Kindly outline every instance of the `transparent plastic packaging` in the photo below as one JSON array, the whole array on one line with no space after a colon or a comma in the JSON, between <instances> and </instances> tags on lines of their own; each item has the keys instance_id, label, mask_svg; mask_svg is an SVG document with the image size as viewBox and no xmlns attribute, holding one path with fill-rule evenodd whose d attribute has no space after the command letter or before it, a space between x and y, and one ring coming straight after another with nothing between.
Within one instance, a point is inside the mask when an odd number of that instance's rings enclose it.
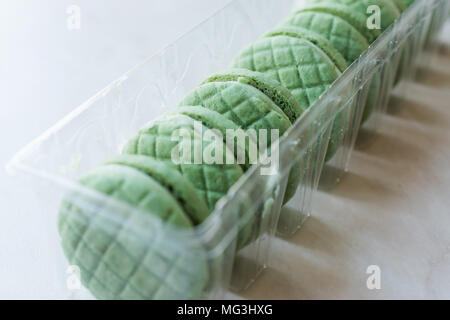
<instances>
[{"instance_id":1,"label":"transparent plastic packaging","mask_svg":"<svg viewBox=\"0 0 450 320\"><path fill-rule=\"evenodd\" d=\"M84 212L88 220L81 238L86 237L90 229L105 234L118 247L131 243L143 249L142 257L132 257L157 287L151 294L154 298L203 299L222 298L227 289L242 290L249 286L267 265L271 239L277 233L283 236L290 236L297 231L311 212L312 198L319 185L324 189L333 187L345 173L357 138L367 142L379 128L379 115L385 112L391 91L394 86L400 64L408 66L401 71L401 79L415 78L417 61L435 48L434 37L448 16L449 2L444 0L418 0L331 86L287 132L279 145L279 165L276 173L268 176L260 174L261 164L252 167L218 204L215 210L203 224L189 231L167 227L159 220L139 213L137 209L88 189L75 180L120 151L120 147L146 123L178 105L183 96L208 76L229 66L230 61L242 48L268 31L289 14L294 0L236 0L168 47L132 70L100 92L27 146L14 157L7 168L13 173L24 173L40 195L43 217L48 223L48 242L54 252L55 280L48 286L62 298L91 298L91 294L86 290L73 290L67 286L68 263L63 253L57 228L58 214L63 200L68 199ZM299 161L303 167L300 184L294 198L282 207L289 171ZM338 152L327 164L324 160L332 127L338 115L343 122ZM118 298L124 292L140 295L124 276L111 272L122 285L111 298ZM373 115L362 125L361 121L366 103L370 95L376 98ZM239 234L243 229L247 230L248 244L240 249L236 245ZM145 216L138 226L128 227L127 220L136 216ZM165 272L152 268L152 260L166 262ZM108 257L101 257L98 268L108 268ZM190 270L184 267L194 261L196 268ZM71 211L62 209L61 214L73 215ZM91 277L95 283L97 276L94 272ZM117 237L117 228L122 229ZM379 86L372 85L378 80Z\"/></svg>"}]
</instances>

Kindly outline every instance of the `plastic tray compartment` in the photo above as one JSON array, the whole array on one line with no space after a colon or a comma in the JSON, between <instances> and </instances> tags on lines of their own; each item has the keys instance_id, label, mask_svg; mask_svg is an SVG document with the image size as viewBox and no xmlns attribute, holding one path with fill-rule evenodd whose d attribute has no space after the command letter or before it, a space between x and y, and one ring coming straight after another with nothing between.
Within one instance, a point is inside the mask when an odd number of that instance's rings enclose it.
<instances>
[{"instance_id":1,"label":"plastic tray compartment","mask_svg":"<svg viewBox=\"0 0 450 320\"><path fill-rule=\"evenodd\" d=\"M378 52L369 63L376 65L371 76L371 83L380 78L381 86L375 90L370 90L367 100L372 93L376 100L374 113L361 127L356 145L359 149L371 142L380 128L380 116L386 112L391 92L394 87L399 86L399 96L405 95L406 86L404 84L415 79L418 65L426 66L430 56L435 52L436 48L435 36L441 28L448 14L448 1L442 0L435 0L427 1L417 0L401 16L371 47L369 51ZM383 46L387 49L383 54Z\"/></svg>"},{"instance_id":2,"label":"plastic tray compartment","mask_svg":"<svg viewBox=\"0 0 450 320\"><path fill-rule=\"evenodd\" d=\"M68 263L63 253L57 229L58 212L64 199L68 199L87 216L85 225L111 239L111 245L119 248L122 254L129 255L125 245L134 245L143 250L141 255L131 257L155 289L147 294L152 298L220 298L229 287L238 290L248 287L266 266L270 249L270 241L276 231L285 236L297 231L311 211L312 197L317 188L324 164L324 157L333 125L337 118L342 119L340 148L322 176L325 185L332 186L344 174L360 128L361 116L370 93L372 79L379 77L383 85L377 91L376 112L364 126L377 130L377 115L384 112L403 50L410 50L410 60L416 61L419 53L433 42L433 37L447 16L448 4L445 0L419 0L352 65L332 86L289 130L275 149L279 154L279 165L272 175L260 175L261 165L253 166L219 203L207 221L193 230L183 231L167 227L157 219L139 213L136 209L87 189L76 182L77 178L119 152L121 145L147 122L176 106L183 96L209 75L227 67L234 56L245 46L265 33L289 14L293 4L292 0L236 0L165 49L129 72L93 97L18 153L8 166L11 171L25 173L42 201L41 211L48 227L45 233L54 256L54 279L48 289L60 298L86 298L91 296L87 290L68 286ZM294 198L282 209L282 204L288 175L294 166L302 167L300 184ZM127 277L110 270L109 275L123 285L113 289L115 298L124 293L142 295ZM99 268L108 268L108 256L96 260ZM127 223L136 216L142 219L138 224ZM92 281L102 282L94 272L90 277ZM406 70L405 77L414 75L414 70ZM156 268L157 262L165 263L166 267ZM83 239L85 230L81 230L79 237ZM241 239L243 233L246 239L243 246ZM81 273L85 266L80 262Z\"/></svg>"},{"instance_id":3,"label":"plastic tray compartment","mask_svg":"<svg viewBox=\"0 0 450 320\"><path fill-rule=\"evenodd\" d=\"M308 171L303 179L295 198L288 203L282 210L278 227L278 234L286 237L295 233L310 214L312 209L312 195L318 187L323 191L327 191L335 186L347 172L352 152L355 147L362 148L374 140L380 127L380 119L386 111L391 93L394 87L400 86L404 95L406 86L402 84L415 78L419 60L424 64L437 48L435 37L448 15L449 2L444 0L416 0L414 4L408 8L396 22L378 38L360 58L354 62L322 97L309 108L316 109L325 108L324 104L329 104L328 112L334 114L334 120L339 116L343 125L337 153L328 162L324 163L324 150L316 146L307 151L305 156L315 159L314 165L322 173L316 174L314 169ZM364 110L369 104L370 100L373 111L366 121L362 123Z\"/></svg>"}]
</instances>

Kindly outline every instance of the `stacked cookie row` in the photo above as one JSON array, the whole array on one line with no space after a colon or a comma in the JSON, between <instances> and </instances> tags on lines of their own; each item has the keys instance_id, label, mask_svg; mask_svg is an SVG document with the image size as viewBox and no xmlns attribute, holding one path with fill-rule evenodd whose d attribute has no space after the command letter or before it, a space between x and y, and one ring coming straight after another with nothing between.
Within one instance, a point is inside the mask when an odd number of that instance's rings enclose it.
<instances>
[{"instance_id":1,"label":"stacked cookie row","mask_svg":"<svg viewBox=\"0 0 450 320\"><path fill-rule=\"evenodd\" d=\"M60 209L58 225L64 251L69 261L80 268L82 284L96 297L102 299L158 299L199 298L212 282L213 272L204 247L200 243L190 246L187 252L174 253L166 248L156 233L150 216L162 222L159 228L177 228L192 231L210 216L218 202L251 166L249 147L239 148L225 139L227 132L252 131L258 133L249 139L259 148L257 153L270 152L272 143L286 132L289 128L369 46L413 1L407 0L310 0L308 5L300 8L278 26L243 50L234 60L230 69L211 76L185 96L177 108L146 125L138 134L127 142L120 155L109 160L82 177L79 182L94 193L104 196L104 201L95 206L83 205L83 197L76 193L67 195ZM333 157L345 132L338 116L334 124L325 160ZM255 233L256 223L251 219L239 226L237 249L242 248L251 242ZM366 25L366 11L368 6L375 4L381 8L382 30L369 30ZM283 202L289 201L295 193L303 169L300 164L291 169ZM369 116L380 84L379 79L372 82L364 118ZM127 205L122 212L112 217L110 207L119 202Z\"/></svg>"}]
</instances>

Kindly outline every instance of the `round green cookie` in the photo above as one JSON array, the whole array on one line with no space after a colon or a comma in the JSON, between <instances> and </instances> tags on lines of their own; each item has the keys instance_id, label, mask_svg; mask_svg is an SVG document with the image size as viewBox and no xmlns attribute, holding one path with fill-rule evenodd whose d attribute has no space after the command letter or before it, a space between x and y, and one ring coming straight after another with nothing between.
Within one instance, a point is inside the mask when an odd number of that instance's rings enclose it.
<instances>
[{"instance_id":1,"label":"round green cookie","mask_svg":"<svg viewBox=\"0 0 450 320\"><path fill-rule=\"evenodd\" d=\"M263 93L280 108L289 119L293 123L299 118L304 111L302 107L290 91L279 83L266 77L261 73L248 70L235 68L227 70L221 73L215 74L206 79L202 84L213 82L223 82L234 81L251 86ZM292 198L295 193L301 178L302 169L301 160L299 163L293 167L289 176L284 199L284 203L286 203Z\"/></svg>"},{"instance_id":2,"label":"round green cookie","mask_svg":"<svg viewBox=\"0 0 450 320\"><path fill-rule=\"evenodd\" d=\"M314 3L304 7L296 13L300 15L297 19L296 14L288 20L288 23L310 24L317 31L321 31L323 35L331 35L326 37L346 58L349 65L367 49L366 45L373 42L381 33L381 30L367 28L367 6L371 4L365 0L360 3L349 0L312 0L309 2ZM376 73L369 82L369 90L362 118L362 124L368 119L376 107L381 86L381 73ZM382 10L381 14L384 16L386 10L388 14L386 19L392 23L398 15L397 10L393 6L382 1L377 3ZM359 40L350 42L350 38L347 38L344 34L346 28L344 28L345 24L339 23L340 21L344 21L351 25L358 33L366 38L366 42L360 37L354 38ZM331 15L341 20L332 19L328 18L316 17L318 13ZM320 28L331 28L332 31L322 31ZM331 34L336 33L338 38L332 39ZM308 12L312 16L305 16ZM351 56L347 54L353 52ZM364 4L366 9L363 11Z\"/></svg>"},{"instance_id":3,"label":"round green cookie","mask_svg":"<svg viewBox=\"0 0 450 320\"><path fill-rule=\"evenodd\" d=\"M382 31L378 29L371 29L367 28L367 16L365 12L356 11L348 6L342 4L337 1L329 0L310 0L307 6L303 5L298 7L295 13L306 12L308 11L326 13L334 16L339 17L344 20L354 28L362 35L366 38L367 42L370 44L378 38Z\"/></svg>"},{"instance_id":4,"label":"round green cookie","mask_svg":"<svg viewBox=\"0 0 450 320\"><path fill-rule=\"evenodd\" d=\"M244 49L233 61L233 67L242 68L263 73L267 77L272 80L276 81L287 88L305 110L320 97L341 74L339 70L327 55L310 41L300 38L284 36L274 36L261 38Z\"/></svg>"},{"instance_id":5,"label":"round green cookie","mask_svg":"<svg viewBox=\"0 0 450 320\"><path fill-rule=\"evenodd\" d=\"M327 3L308 6L298 11L281 24L283 26L298 26L322 35L333 45L346 60L348 65L352 64L368 48L369 43L363 34L360 33L356 27L348 22L353 20L344 18L350 16L348 7ZM362 121L365 122L369 117L375 108L380 88L380 80L378 75L370 83L370 89L364 110Z\"/></svg>"},{"instance_id":6,"label":"round green cookie","mask_svg":"<svg viewBox=\"0 0 450 320\"><path fill-rule=\"evenodd\" d=\"M212 130L217 130L216 135L221 136L224 143L226 143L227 130L233 130L235 131L241 129L238 125L221 114L212 110L208 109L203 106L180 106L174 111L167 114L181 114L189 117L197 121L199 121L209 129ZM241 165L244 171L251 167L249 159L249 152L248 145L247 143L243 149L237 143L232 146L228 145L229 149L233 148L235 158L241 160L236 162ZM242 159L238 158L242 157Z\"/></svg>"},{"instance_id":7,"label":"round green cookie","mask_svg":"<svg viewBox=\"0 0 450 320\"><path fill-rule=\"evenodd\" d=\"M333 47L326 39L315 33L302 28L294 27L280 27L267 34L266 37L289 37L296 38L308 41L315 48L317 52L320 52L327 62L329 67L334 69L338 74L346 69L346 63L344 58ZM325 157L325 161L329 161L334 156L345 134L344 126L345 127L343 116L342 114L338 114L334 123L327 152ZM318 71L317 76L320 82L323 78L320 73L327 69L323 67L325 63L318 60L314 60L313 64ZM301 80L305 83L306 77L299 72ZM310 72L307 76L311 76Z\"/></svg>"},{"instance_id":8,"label":"round green cookie","mask_svg":"<svg viewBox=\"0 0 450 320\"><path fill-rule=\"evenodd\" d=\"M322 5L310 6L297 12L281 23L281 26L291 26L303 28L319 34L328 40L331 44L344 58L349 66L370 46L364 35L359 32L360 31L340 16L345 16L346 7L331 4L334 9L329 11Z\"/></svg>"},{"instance_id":9,"label":"round green cookie","mask_svg":"<svg viewBox=\"0 0 450 320\"><path fill-rule=\"evenodd\" d=\"M253 206L248 207L247 204L253 204L256 200L250 195L244 195L249 198L244 205L239 206L239 230L237 242L237 250L241 249L263 233L264 225L263 221L270 221L271 217L271 207L269 204L273 204L273 198L266 199L264 207L260 207L256 208ZM240 127L220 113L211 110L200 106L184 106L176 108L175 112L188 116L203 123L208 128L218 130L225 137L224 142L226 142L226 130L231 129L236 130ZM299 175L299 168L292 171L288 185L293 189L294 194L298 183L298 178L296 181L296 174ZM259 196L265 193L265 185L256 185L255 193ZM247 160L249 158L247 144L245 150Z\"/></svg>"},{"instance_id":10,"label":"round green cookie","mask_svg":"<svg viewBox=\"0 0 450 320\"><path fill-rule=\"evenodd\" d=\"M233 63L233 67L245 68L254 71L262 72L264 75L286 87L305 109L307 108L319 98L341 74L334 62L328 57L326 53L314 44L306 39L299 37L280 35L265 37L258 40L243 50L235 59ZM327 155L327 159L330 159L336 149L333 142L337 140L333 134L330 151Z\"/></svg>"},{"instance_id":11,"label":"round green cookie","mask_svg":"<svg viewBox=\"0 0 450 320\"><path fill-rule=\"evenodd\" d=\"M185 97L181 103L183 105L201 105L217 112L236 123L241 128L245 130L254 129L256 137L257 146L259 149L260 135L260 130L267 130L267 144L266 148L270 149L271 143L271 130L279 130L278 136L280 137L290 128L291 124L290 120L276 104L264 94L254 87L241 82L231 81L223 82L207 82L199 86L193 90ZM295 168L291 173L286 192L285 197L286 202L294 195L297 188L300 176L300 168ZM254 154L253 160L257 160Z\"/></svg>"},{"instance_id":12,"label":"round green cookie","mask_svg":"<svg viewBox=\"0 0 450 320\"><path fill-rule=\"evenodd\" d=\"M400 12L397 8L395 4L390 0L332 0L333 3L338 3L347 6L355 12L359 13L366 16L366 20L369 16L369 13L367 13L367 9L371 6L374 5L380 8L381 26L381 32L385 31L390 25L394 23L396 19L400 16ZM403 73L403 67L405 67L405 64L401 62L409 61L409 56L407 52L403 51L398 69L394 71L397 73L394 76L394 84L397 84L401 77ZM329 0L310 0L311 2L316 3L321 3L330 2ZM362 26L365 30L369 30L366 21ZM388 69L392 69L391 65Z\"/></svg>"},{"instance_id":13,"label":"round green cookie","mask_svg":"<svg viewBox=\"0 0 450 320\"><path fill-rule=\"evenodd\" d=\"M200 85L193 90L181 101L180 105L185 106L201 106L219 113L236 124L244 130L254 129L256 133L256 139L259 147L259 130L263 129L267 130L267 147L271 146L271 130L279 130L279 138L290 128L291 124L290 120L276 104L260 91L249 85L243 83L232 81L225 82L211 82Z\"/></svg>"},{"instance_id":14,"label":"round green cookie","mask_svg":"<svg viewBox=\"0 0 450 320\"><path fill-rule=\"evenodd\" d=\"M365 16L367 20L369 16L367 12L368 8L373 5L380 7L381 23L381 30L384 31L399 17L400 13L394 4L388 0L308 0L312 3L320 3L329 2L341 4L347 6L355 12ZM367 23L364 23L364 27L368 30Z\"/></svg>"},{"instance_id":15,"label":"round green cookie","mask_svg":"<svg viewBox=\"0 0 450 320\"><path fill-rule=\"evenodd\" d=\"M210 211L214 210L216 204L241 177L243 173L241 166L236 163L233 152L229 150L219 137L210 140L205 138L204 134L208 132L208 128L191 118L183 115L167 115L150 123L125 145L122 153L150 156L156 159L163 160L170 166L178 170L186 179L190 181L197 191L207 204ZM215 148L219 148L223 151L221 159L210 159L204 156L214 155ZM232 160L234 164L227 164L227 160Z\"/></svg>"},{"instance_id":16,"label":"round green cookie","mask_svg":"<svg viewBox=\"0 0 450 320\"><path fill-rule=\"evenodd\" d=\"M227 130L237 130L241 127L234 122L223 115L213 110L207 108L199 104L200 105L191 105L185 106L181 105L172 112L168 114L181 114L189 117L195 120L200 121L207 127L210 129L216 129L225 139Z\"/></svg>"},{"instance_id":17,"label":"round green cookie","mask_svg":"<svg viewBox=\"0 0 450 320\"><path fill-rule=\"evenodd\" d=\"M335 49L333 45L323 36L313 31L307 30L307 29L295 26L281 26L273 30L265 35L265 37L286 36L298 38L305 39L312 43L322 50L328 57L335 64L339 71L343 73L346 69L348 65L346 61L339 51Z\"/></svg>"},{"instance_id":18,"label":"round green cookie","mask_svg":"<svg viewBox=\"0 0 450 320\"><path fill-rule=\"evenodd\" d=\"M214 210L218 201L223 198L243 175L243 170L240 165L236 163L235 155L223 141L222 137L217 136L213 130L209 130L203 123L181 114L172 113L152 122L140 131L138 135L129 141L123 149L123 154L135 154L149 156L162 160L168 165L178 170L194 187L207 204L210 211ZM239 249L248 244L254 232L254 216L250 220L240 226L237 242L237 248ZM189 161L183 161L178 164L172 159L172 151L183 143L187 143L191 149ZM221 149L222 159L208 159L204 155L215 154L214 149ZM202 146L203 153L195 160L195 145ZM207 113L208 109L204 108L203 113L200 119L204 120L210 117ZM215 138L211 140L205 136L212 133ZM182 133L183 138L175 139ZM227 164L227 160L231 160L231 164ZM192 108L194 113L197 108ZM240 212L243 216L246 212ZM214 113L220 117L220 114Z\"/></svg>"},{"instance_id":19,"label":"round green cookie","mask_svg":"<svg viewBox=\"0 0 450 320\"><path fill-rule=\"evenodd\" d=\"M377 29L372 29L372 30L367 27L367 18L369 17L369 13L367 13L367 9L371 6L374 5L380 8L381 26L380 24L381 31L385 31L390 25L394 23L396 19L400 16L400 12L395 5L391 0L308 0L312 3L322 3L326 6L330 6L329 3L337 3L346 6L356 13L357 13L366 17L366 18L363 24L361 20L360 31L363 32L366 30L364 35L369 36L369 32ZM409 60L406 50L402 55L399 68L396 71L394 84L398 83L403 73L402 67L405 65L401 62ZM371 39L368 38L370 44L372 43ZM391 67L387 69L393 69ZM375 86L376 84L372 85Z\"/></svg>"},{"instance_id":20,"label":"round green cookie","mask_svg":"<svg viewBox=\"0 0 450 320\"><path fill-rule=\"evenodd\" d=\"M170 167L165 163L148 156L134 155L119 155L107 161L106 164L116 164L134 168L148 175L169 191L193 223L195 225L202 223L209 215L209 210L206 204L202 198L200 198L193 185L176 170Z\"/></svg>"},{"instance_id":21,"label":"round green cookie","mask_svg":"<svg viewBox=\"0 0 450 320\"><path fill-rule=\"evenodd\" d=\"M208 129L218 130L217 134L221 134L223 138L223 142L226 143L226 131L230 129L233 130L238 130L240 127L230 120L225 117L221 114L201 106L180 106L173 112L176 114L180 114L188 116L193 119L202 122ZM256 231L259 214L258 210L254 211L254 213L250 215L246 221L243 221L245 215L248 215L248 211L244 210L243 208L239 208L240 226L237 241L237 251L251 242L254 237L259 235L259 231ZM249 157L248 152L249 152L247 144L242 152L245 153L246 164L243 165L244 169L248 168L251 166L248 160ZM234 144L234 155L237 155L239 148L238 144ZM231 150L231 146L227 147Z\"/></svg>"},{"instance_id":22,"label":"round green cookie","mask_svg":"<svg viewBox=\"0 0 450 320\"><path fill-rule=\"evenodd\" d=\"M199 243L191 244L182 250L177 250L169 244L171 240L167 233L168 228L162 228L152 216L161 218L168 227L190 230L193 225L175 199L157 182L147 175L135 169L118 165L105 165L97 168L82 178L79 183L108 197L94 204L92 197L77 192L67 195L60 209L58 225L64 251L70 263L80 268L82 284L98 299L200 299L209 281L209 270L204 250ZM113 200L130 205L137 210L121 209Z\"/></svg>"},{"instance_id":23,"label":"round green cookie","mask_svg":"<svg viewBox=\"0 0 450 320\"><path fill-rule=\"evenodd\" d=\"M345 59L348 65L352 64L363 53L368 49L369 43L365 36L359 30L364 22L364 18L356 20L349 11L350 9L345 6L332 3L324 3L304 7L295 13L281 24L281 26L297 26L310 30L323 36L333 45ZM370 83L370 89L364 110L362 119L363 123L367 120L375 108L380 88L380 79L377 75ZM376 37L372 34L368 35L372 37Z\"/></svg>"},{"instance_id":24,"label":"round green cookie","mask_svg":"<svg viewBox=\"0 0 450 320\"><path fill-rule=\"evenodd\" d=\"M287 26L288 27L279 27L267 34L266 37L282 36L297 37L295 38L305 39L311 42L329 58L342 73L347 69L347 63L343 57L332 45L327 39L316 33L303 28ZM344 137L346 124L342 114L341 113L337 115L333 125L329 143L325 157L325 161L329 161L336 153Z\"/></svg>"},{"instance_id":25,"label":"round green cookie","mask_svg":"<svg viewBox=\"0 0 450 320\"><path fill-rule=\"evenodd\" d=\"M287 88L281 85L277 82L267 78L261 73L243 69L230 69L220 73L214 74L206 79L202 84L210 82L218 82L235 81L252 86L262 92L278 106L286 115L292 123L293 123L300 117L304 110L303 108Z\"/></svg>"}]
</instances>

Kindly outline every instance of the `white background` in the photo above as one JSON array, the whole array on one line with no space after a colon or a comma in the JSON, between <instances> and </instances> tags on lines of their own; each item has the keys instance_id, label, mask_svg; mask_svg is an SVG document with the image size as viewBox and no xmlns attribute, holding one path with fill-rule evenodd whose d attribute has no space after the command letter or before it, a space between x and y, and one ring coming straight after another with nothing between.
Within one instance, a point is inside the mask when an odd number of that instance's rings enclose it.
<instances>
[{"instance_id":1,"label":"white background","mask_svg":"<svg viewBox=\"0 0 450 320\"><path fill-rule=\"evenodd\" d=\"M46 262L42 254L45 244L39 234L43 230L39 215L35 213L33 194L22 185L18 185L14 178L7 176L3 168L10 157L20 148L98 91L140 62L180 36L229 2L224 0L40 0L2 0L0 7L0 180L0 298L37 298L46 297ZM67 27L67 8L74 3L81 9L81 29L70 31Z\"/></svg>"}]
</instances>

